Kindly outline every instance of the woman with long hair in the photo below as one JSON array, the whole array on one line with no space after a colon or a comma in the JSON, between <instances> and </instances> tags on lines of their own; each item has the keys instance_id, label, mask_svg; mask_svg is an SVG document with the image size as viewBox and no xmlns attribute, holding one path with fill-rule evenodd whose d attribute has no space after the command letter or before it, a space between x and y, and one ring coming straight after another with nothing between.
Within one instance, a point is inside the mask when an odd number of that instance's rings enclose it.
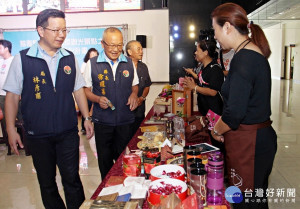
<instances>
[{"instance_id":1,"label":"woman with long hair","mask_svg":"<svg viewBox=\"0 0 300 209\"><path fill-rule=\"evenodd\" d=\"M221 93L223 97L224 105L222 117L219 119L211 133L215 140L225 143L227 170L229 180L229 185L239 187L243 194L253 192L252 199L245 196L243 201L238 204L233 204L233 208L268 208L268 203L266 194L268 187L268 178L271 172L277 148L277 136L271 125L271 106L270 102L271 92L271 70L267 58L270 56L271 52L268 42L262 30L259 26L248 20L246 11L238 5L233 3L226 3L215 8L211 15L216 39L224 49L235 49L235 54L230 65L230 70L226 79L222 87ZM256 191L260 191L263 197L254 196Z\"/></svg>"}]
</instances>

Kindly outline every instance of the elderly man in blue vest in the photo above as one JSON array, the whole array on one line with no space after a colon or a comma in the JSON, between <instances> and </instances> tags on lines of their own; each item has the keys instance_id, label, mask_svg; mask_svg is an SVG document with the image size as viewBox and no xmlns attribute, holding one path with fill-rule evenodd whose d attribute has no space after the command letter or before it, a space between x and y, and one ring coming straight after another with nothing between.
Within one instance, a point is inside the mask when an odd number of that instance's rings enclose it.
<instances>
[{"instance_id":1,"label":"elderly man in blue vest","mask_svg":"<svg viewBox=\"0 0 300 209\"><path fill-rule=\"evenodd\" d=\"M55 179L56 175L56 166L58 166L62 179L64 189L67 208L79 208L85 198L83 188L79 174L79 145L78 124L73 95L81 111L85 118L85 126L87 133L87 137L91 138L93 134L93 126L90 120L86 96L82 87L86 84L81 76L80 69L73 53L61 47L69 30L66 27L65 14L61 11L54 9L46 9L37 16L36 25L40 40L31 47L22 51L14 57L4 88L7 92L5 104L5 109L7 128L10 146L15 153L19 155L17 144L21 147L24 147L15 128L15 120L18 108L19 99L21 94L22 103L21 106L25 128L27 135L27 141L38 177L43 203L46 208L64 209L66 207L59 193Z\"/></svg>"},{"instance_id":2,"label":"elderly man in blue vest","mask_svg":"<svg viewBox=\"0 0 300 209\"><path fill-rule=\"evenodd\" d=\"M94 124L96 144L98 156L98 162L102 180L106 176L113 164L113 160L116 160L122 152L128 143L131 137L131 129L135 119L133 110L137 107L138 103L137 92L138 94L138 77L131 59L126 57L122 54L123 44L123 37L121 31L113 26L104 31L102 42L103 51L96 57L90 59L87 63L84 75L86 83L85 93L86 93L88 99L94 103L93 116L92 116Z\"/></svg>"}]
</instances>

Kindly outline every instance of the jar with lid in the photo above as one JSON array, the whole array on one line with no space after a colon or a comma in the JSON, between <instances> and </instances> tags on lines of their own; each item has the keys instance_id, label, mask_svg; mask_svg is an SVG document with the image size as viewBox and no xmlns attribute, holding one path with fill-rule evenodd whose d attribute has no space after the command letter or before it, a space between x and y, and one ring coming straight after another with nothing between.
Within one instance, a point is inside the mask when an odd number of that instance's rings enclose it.
<instances>
[{"instance_id":1,"label":"jar with lid","mask_svg":"<svg viewBox=\"0 0 300 209\"><path fill-rule=\"evenodd\" d=\"M215 153L210 153L208 157L207 176L207 200L208 204L213 205L221 205L222 203L223 189L224 177L223 160L223 156L221 152L213 152Z\"/></svg>"}]
</instances>

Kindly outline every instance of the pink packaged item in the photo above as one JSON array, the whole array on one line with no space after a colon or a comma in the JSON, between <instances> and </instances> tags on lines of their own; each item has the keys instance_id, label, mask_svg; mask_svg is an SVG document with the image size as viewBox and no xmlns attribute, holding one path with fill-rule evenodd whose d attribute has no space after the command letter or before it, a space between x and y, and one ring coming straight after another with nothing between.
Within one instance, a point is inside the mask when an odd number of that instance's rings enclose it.
<instances>
[{"instance_id":1,"label":"pink packaged item","mask_svg":"<svg viewBox=\"0 0 300 209\"><path fill-rule=\"evenodd\" d=\"M221 116L215 113L211 110L209 109L208 113L206 114L206 118L207 118L209 122L208 127L209 130L212 130L215 125Z\"/></svg>"}]
</instances>

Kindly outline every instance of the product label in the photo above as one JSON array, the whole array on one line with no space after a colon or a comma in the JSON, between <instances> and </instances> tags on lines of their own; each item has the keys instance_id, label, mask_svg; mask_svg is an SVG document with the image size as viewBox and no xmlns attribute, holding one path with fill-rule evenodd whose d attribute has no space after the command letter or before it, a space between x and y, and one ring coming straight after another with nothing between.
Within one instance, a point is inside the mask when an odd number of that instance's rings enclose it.
<instances>
[{"instance_id":1,"label":"product label","mask_svg":"<svg viewBox=\"0 0 300 209\"><path fill-rule=\"evenodd\" d=\"M216 179L212 178L209 178L208 176L207 181L207 188L212 189L218 190L223 189L223 180L225 179L221 178Z\"/></svg>"}]
</instances>

